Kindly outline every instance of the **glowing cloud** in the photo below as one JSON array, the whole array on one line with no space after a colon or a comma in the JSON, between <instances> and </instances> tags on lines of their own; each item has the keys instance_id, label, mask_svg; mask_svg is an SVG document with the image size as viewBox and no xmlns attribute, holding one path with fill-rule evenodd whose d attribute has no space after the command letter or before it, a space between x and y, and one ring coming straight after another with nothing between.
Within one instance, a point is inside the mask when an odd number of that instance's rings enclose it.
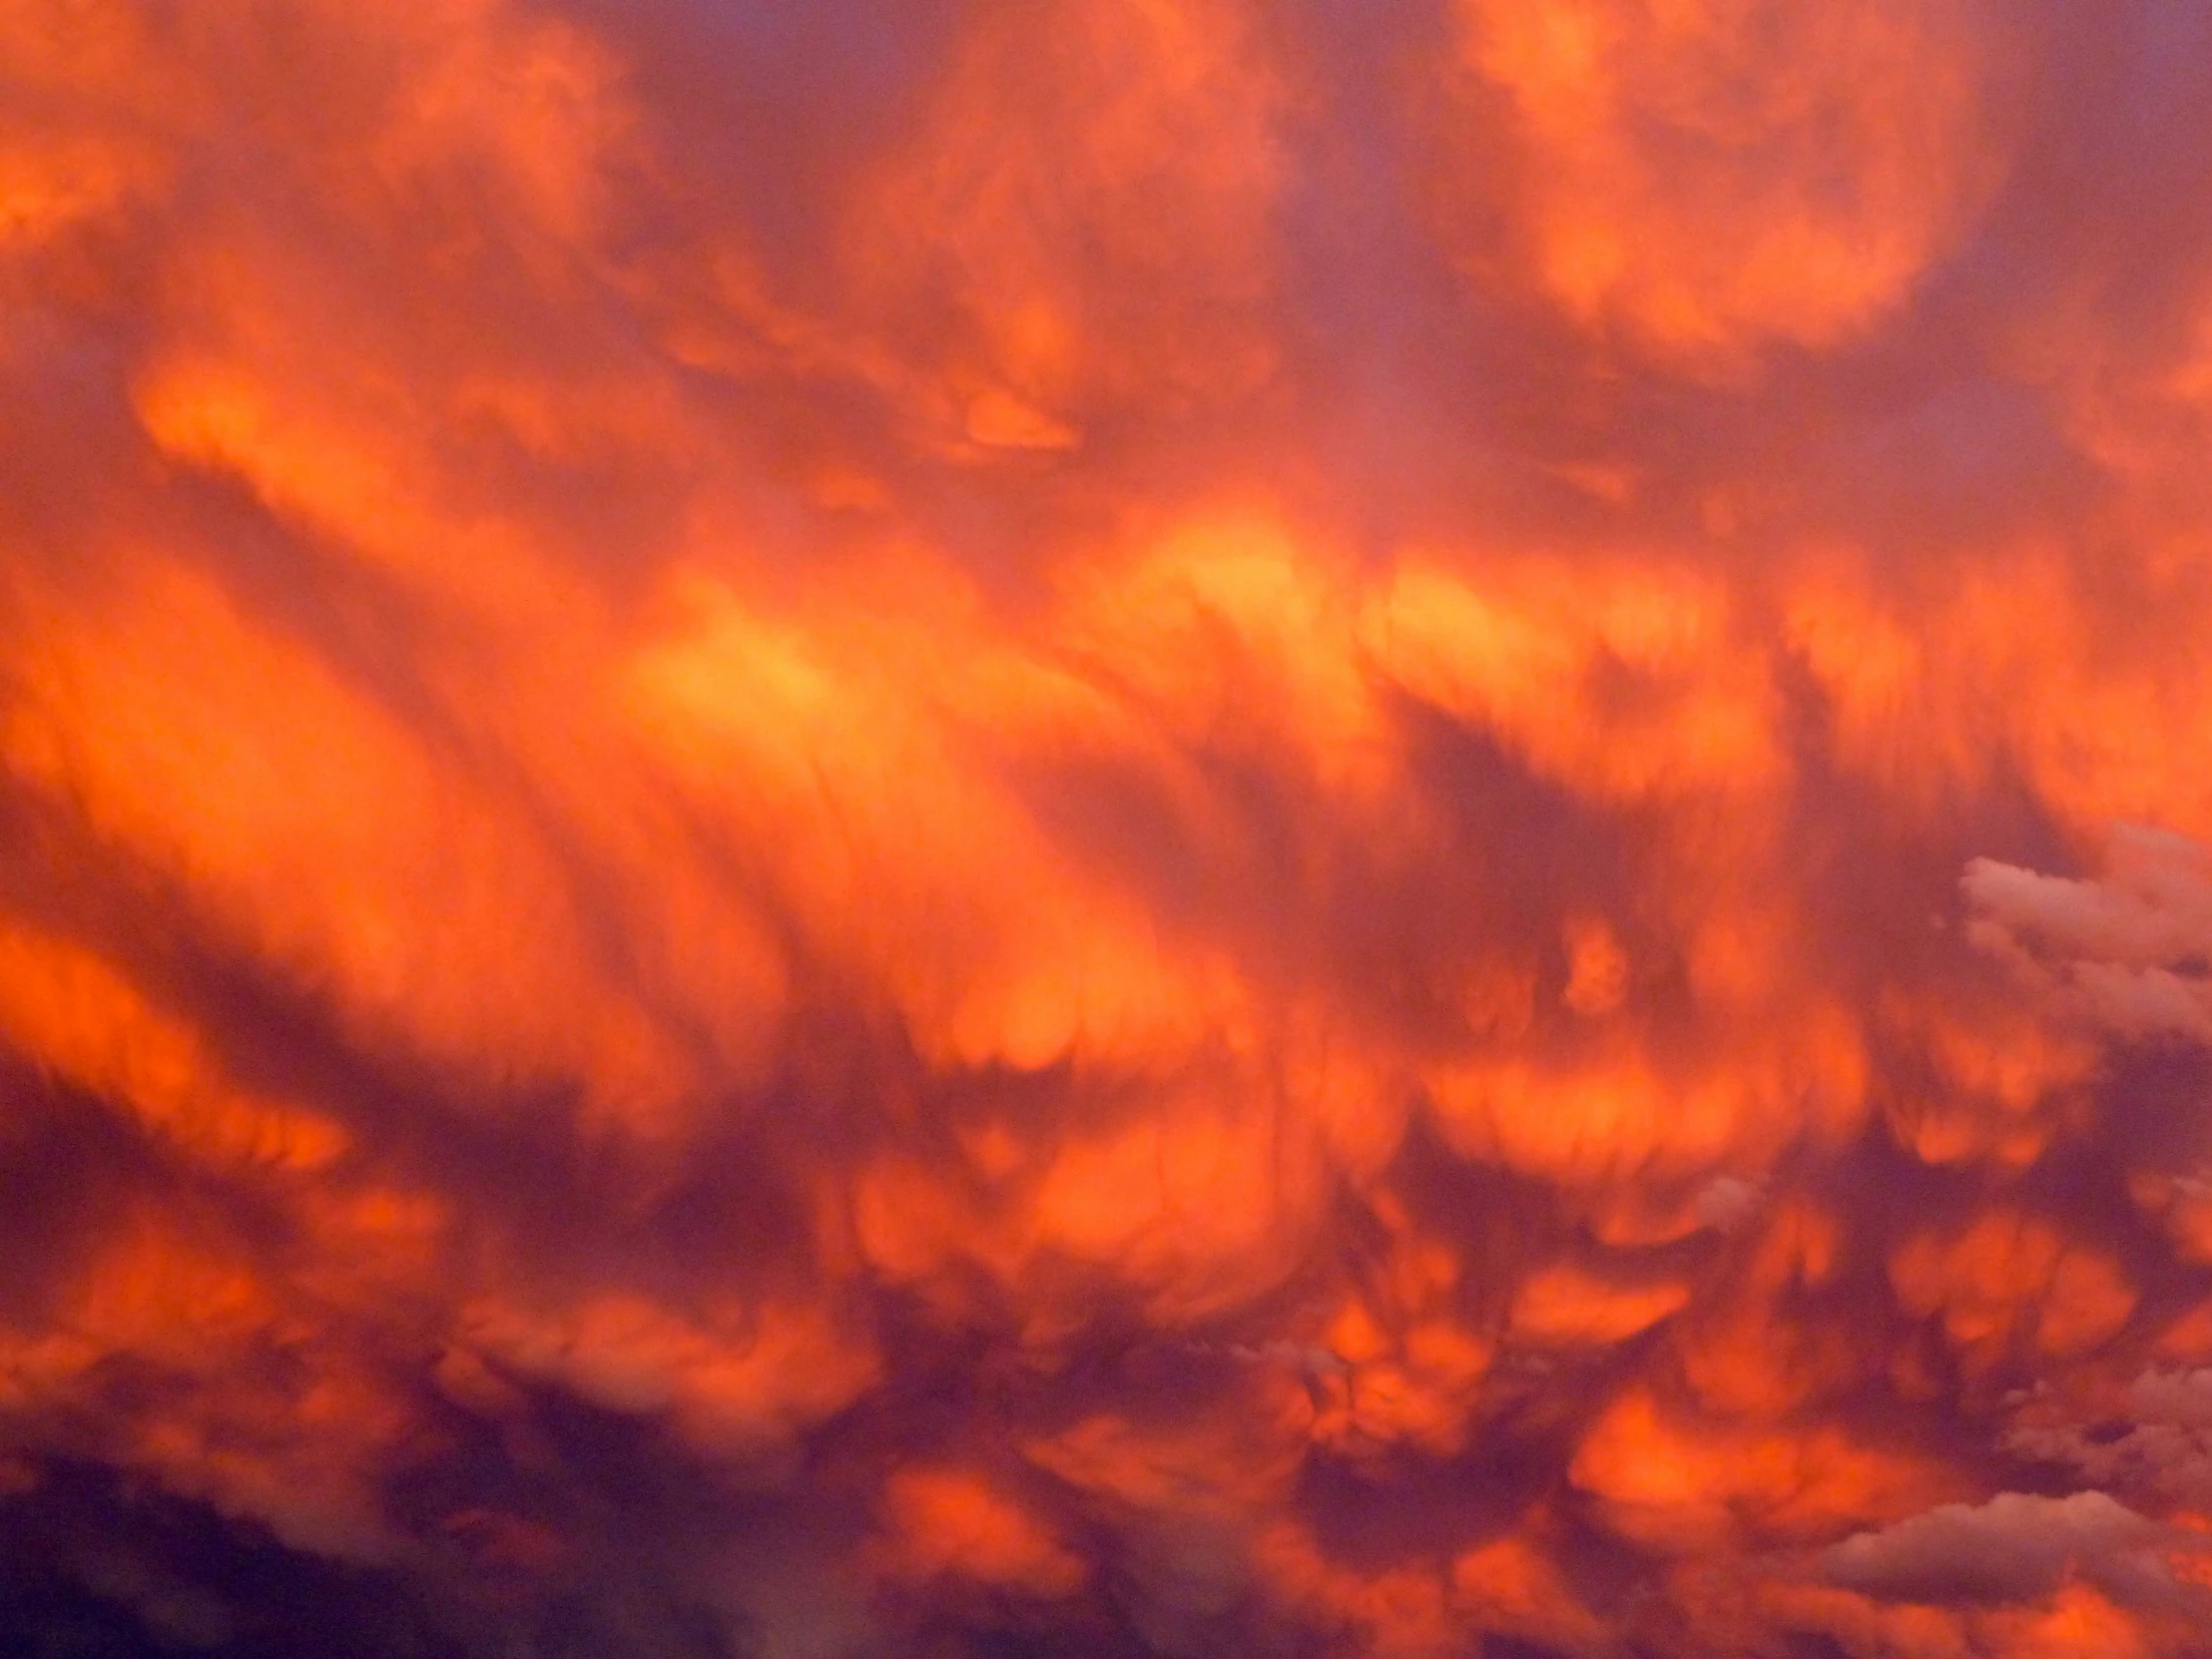
<instances>
[{"instance_id":1,"label":"glowing cloud","mask_svg":"<svg viewBox=\"0 0 2212 1659\"><path fill-rule=\"evenodd\" d=\"M691 0L0 0L0 1649L795 1658L1270 1655L2186 1659L2212 1649L2212 26L2185 5L2057 0L1068 0L700 5Z\"/></svg>"}]
</instances>

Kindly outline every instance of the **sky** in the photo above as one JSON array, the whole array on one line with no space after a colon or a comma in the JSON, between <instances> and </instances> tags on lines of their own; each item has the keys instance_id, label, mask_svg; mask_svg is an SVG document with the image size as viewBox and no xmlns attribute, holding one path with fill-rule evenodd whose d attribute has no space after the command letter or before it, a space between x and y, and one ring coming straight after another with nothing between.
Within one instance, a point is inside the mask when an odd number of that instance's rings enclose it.
<instances>
[{"instance_id":1,"label":"sky","mask_svg":"<svg viewBox=\"0 0 2212 1659\"><path fill-rule=\"evenodd\" d=\"M2212 1654L2212 10L2181 0L0 0L0 1648L29 1655L592 1659L2179 1659Z\"/></svg>"}]
</instances>

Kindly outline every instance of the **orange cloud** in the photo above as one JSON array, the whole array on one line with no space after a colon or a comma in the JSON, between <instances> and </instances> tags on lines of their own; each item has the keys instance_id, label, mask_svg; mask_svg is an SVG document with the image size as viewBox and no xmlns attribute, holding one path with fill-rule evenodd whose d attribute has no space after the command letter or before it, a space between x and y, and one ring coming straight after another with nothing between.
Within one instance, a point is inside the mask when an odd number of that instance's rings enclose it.
<instances>
[{"instance_id":1,"label":"orange cloud","mask_svg":"<svg viewBox=\"0 0 2212 1659\"><path fill-rule=\"evenodd\" d=\"M1065 1595L1078 1586L1085 1572L1081 1561L1051 1537L1035 1520L976 1476L953 1470L906 1469L893 1474L886 1487L886 1507L896 1533L899 1573L925 1577L946 1572L994 1586L1046 1596Z\"/></svg>"},{"instance_id":2,"label":"orange cloud","mask_svg":"<svg viewBox=\"0 0 2212 1659\"><path fill-rule=\"evenodd\" d=\"M2212 743L2204 445L2212 353L2212 52L2186 7L1832 0L828 2L821 4L17 0L0 28L0 1650L70 1641L445 1652L1273 1654L2173 1656L2202 1647L2203 1369L2212 1363Z\"/></svg>"},{"instance_id":3,"label":"orange cloud","mask_svg":"<svg viewBox=\"0 0 2212 1659\"><path fill-rule=\"evenodd\" d=\"M1518 162L1514 226L1543 290L1579 323L1620 325L1636 341L1668 354L1723 362L1775 340L1825 346L1865 328L1905 298L1932 261L1949 248L1985 187L1993 160L1975 120L1986 70L1961 8L1856 4L1813 10L1759 0L1690 4L1589 0L1521 7L1470 0L1457 9L1462 76L1503 104Z\"/></svg>"}]
</instances>

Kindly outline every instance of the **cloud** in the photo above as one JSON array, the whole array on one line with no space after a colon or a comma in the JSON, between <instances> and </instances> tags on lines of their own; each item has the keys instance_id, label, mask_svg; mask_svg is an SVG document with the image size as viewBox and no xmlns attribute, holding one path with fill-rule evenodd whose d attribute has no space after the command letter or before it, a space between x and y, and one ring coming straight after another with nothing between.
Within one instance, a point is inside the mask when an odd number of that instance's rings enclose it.
<instances>
[{"instance_id":1,"label":"cloud","mask_svg":"<svg viewBox=\"0 0 2212 1659\"><path fill-rule=\"evenodd\" d=\"M1900 301L1972 218L2002 162L1979 115L1988 71L1962 8L1854 3L1820 10L1743 0L1670 7L1593 2L1529 8L1471 0L1455 8L1463 66L1476 87L1506 104L1517 145L1515 226L1543 292L1581 323L1614 324L1661 353L1721 358L1774 337L1822 345L1858 332Z\"/></svg>"},{"instance_id":2,"label":"cloud","mask_svg":"<svg viewBox=\"0 0 2212 1659\"><path fill-rule=\"evenodd\" d=\"M2172 1601L2186 1592L2168 1570L2167 1551L2204 1546L2156 1524L2100 1492L2088 1491L2057 1499L2007 1491L1979 1505L1946 1504L1876 1531L1860 1533L1831 1548L1823 1557L1823 1569L1834 1583L1896 1599L1939 1603L1961 1600L2026 1602L2051 1593L2068 1576L2078 1574L2123 1603Z\"/></svg>"},{"instance_id":3,"label":"cloud","mask_svg":"<svg viewBox=\"0 0 2212 1659\"><path fill-rule=\"evenodd\" d=\"M2120 1034L2141 1038L2176 1037L2212 1044L2212 862L2202 845L2183 836L2125 826L2114 830L2106 875L2100 880L2043 875L1988 859L1971 860L1962 880L1975 941L2074 1009Z\"/></svg>"},{"instance_id":4,"label":"cloud","mask_svg":"<svg viewBox=\"0 0 2212 1659\"><path fill-rule=\"evenodd\" d=\"M2202 1377L2212 1362L2212 654L2201 457L2212 411L2211 55L2186 7L2045 0L1072 1L704 6L689 0L273 0L252 8L23 0L0 16L0 1649L76 1640L448 1655L1537 1654L2179 1655L2201 1648Z\"/></svg>"},{"instance_id":5,"label":"cloud","mask_svg":"<svg viewBox=\"0 0 2212 1659\"><path fill-rule=\"evenodd\" d=\"M2080 1478L2112 1491L2139 1495L2144 1502L2174 1502L2199 1511L2212 1499L2212 1373L2159 1368L2143 1372L2132 1381L2114 1411L2084 1420L2055 1399L2030 1396L2007 1434L2007 1444L2019 1454L2067 1466Z\"/></svg>"}]
</instances>

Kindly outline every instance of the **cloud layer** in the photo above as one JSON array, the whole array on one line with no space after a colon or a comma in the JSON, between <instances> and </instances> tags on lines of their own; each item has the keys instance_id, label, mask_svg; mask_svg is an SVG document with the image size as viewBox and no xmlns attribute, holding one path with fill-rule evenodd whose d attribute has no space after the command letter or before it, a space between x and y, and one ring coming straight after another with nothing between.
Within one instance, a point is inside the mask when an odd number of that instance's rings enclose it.
<instances>
[{"instance_id":1,"label":"cloud layer","mask_svg":"<svg viewBox=\"0 0 2212 1659\"><path fill-rule=\"evenodd\" d=\"M2211 25L2154 0L1392 0L1365 7L1188 0L795 4L21 0L0 13L0 1627L41 1651L916 1656L2185 1656L2212 1644L2212 652Z\"/></svg>"}]
</instances>

